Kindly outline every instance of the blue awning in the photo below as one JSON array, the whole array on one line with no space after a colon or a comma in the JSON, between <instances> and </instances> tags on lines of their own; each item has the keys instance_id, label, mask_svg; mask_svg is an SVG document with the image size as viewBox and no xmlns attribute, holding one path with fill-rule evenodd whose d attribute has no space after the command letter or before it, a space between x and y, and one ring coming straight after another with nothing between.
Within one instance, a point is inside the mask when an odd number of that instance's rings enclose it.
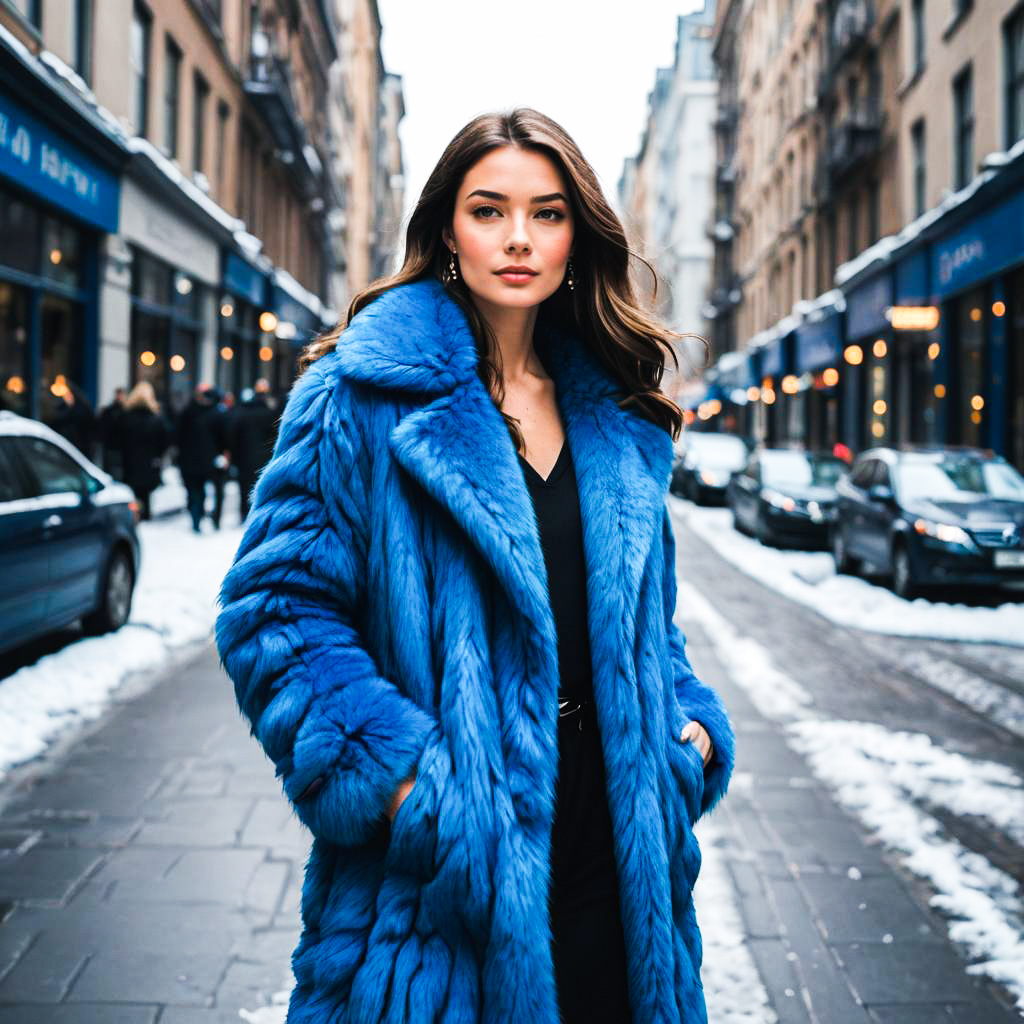
<instances>
[{"instance_id":1,"label":"blue awning","mask_svg":"<svg viewBox=\"0 0 1024 1024\"><path fill-rule=\"evenodd\" d=\"M813 372L831 366L836 366L841 358L842 339L841 324L841 314L834 310L820 320L802 323L797 329L796 362L798 372Z\"/></svg>"},{"instance_id":2,"label":"blue awning","mask_svg":"<svg viewBox=\"0 0 1024 1024\"><path fill-rule=\"evenodd\" d=\"M258 307L265 306L267 299L267 287L268 281L266 275L234 252L226 251L225 256L222 283L226 290L237 297L241 298Z\"/></svg>"}]
</instances>

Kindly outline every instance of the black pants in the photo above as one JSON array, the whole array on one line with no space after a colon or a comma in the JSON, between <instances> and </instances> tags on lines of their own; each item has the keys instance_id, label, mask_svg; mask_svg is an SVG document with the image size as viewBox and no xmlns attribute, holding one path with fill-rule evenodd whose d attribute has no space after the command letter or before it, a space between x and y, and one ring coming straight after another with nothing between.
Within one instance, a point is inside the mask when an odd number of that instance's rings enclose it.
<instances>
[{"instance_id":1,"label":"black pants","mask_svg":"<svg viewBox=\"0 0 1024 1024\"><path fill-rule=\"evenodd\" d=\"M215 528L219 528L223 506L224 496L224 486L226 474L222 472L217 472L208 477L188 475L183 475L183 482L186 488L188 510L192 519L193 527L198 532L202 520L205 514L206 486L208 482L212 483L214 488L214 505L213 512L211 517Z\"/></svg>"},{"instance_id":2,"label":"black pants","mask_svg":"<svg viewBox=\"0 0 1024 1024\"><path fill-rule=\"evenodd\" d=\"M619 905L619 892L600 738L593 712L585 710L559 719L559 769L556 787L556 812L552 836L552 949L561 1019L566 1024L630 1024L632 1018L628 1000L626 952Z\"/></svg>"}]
</instances>

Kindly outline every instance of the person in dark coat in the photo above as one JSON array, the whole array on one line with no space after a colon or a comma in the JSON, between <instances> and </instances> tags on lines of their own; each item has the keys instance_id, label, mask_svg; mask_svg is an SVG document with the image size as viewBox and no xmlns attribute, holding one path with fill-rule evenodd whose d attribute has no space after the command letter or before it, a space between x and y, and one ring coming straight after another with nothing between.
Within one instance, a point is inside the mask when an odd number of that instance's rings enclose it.
<instances>
[{"instance_id":1,"label":"person in dark coat","mask_svg":"<svg viewBox=\"0 0 1024 1024\"><path fill-rule=\"evenodd\" d=\"M113 400L101 409L98 418L98 427L99 439L102 449L102 467L116 479L124 480L123 461L123 426L121 419L125 411L127 397L125 388L119 386L115 391Z\"/></svg>"},{"instance_id":2,"label":"person in dark coat","mask_svg":"<svg viewBox=\"0 0 1024 1024\"><path fill-rule=\"evenodd\" d=\"M211 518L215 529L219 529L222 515L225 473L228 463L228 449L225 412L219 406L219 395L209 384L201 384L196 389L192 399L180 415L177 431L178 464L187 493L187 504L194 532L200 532L205 510L207 483L214 484L214 505Z\"/></svg>"},{"instance_id":3,"label":"person in dark coat","mask_svg":"<svg viewBox=\"0 0 1024 1024\"><path fill-rule=\"evenodd\" d=\"M48 425L90 459L94 457L93 447L96 439L97 423L95 413L83 391L70 381L62 381L59 376L54 386L61 384Z\"/></svg>"},{"instance_id":4,"label":"person in dark coat","mask_svg":"<svg viewBox=\"0 0 1024 1024\"><path fill-rule=\"evenodd\" d=\"M161 483L163 459L170 441L170 429L160 410L152 385L147 381L142 381L135 386L125 402L124 409L118 416L118 427L120 438L120 453L124 482L133 489L140 506L140 518L145 521L151 518L151 494Z\"/></svg>"},{"instance_id":5,"label":"person in dark coat","mask_svg":"<svg viewBox=\"0 0 1024 1024\"><path fill-rule=\"evenodd\" d=\"M276 436L277 415L269 402L270 384L265 378L259 378L250 393L243 392L241 400L231 412L228 422L228 434L231 460L237 471L240 491L240 516L243 521L248 517L252 490L261 471L271 456Z\"/></svg>"}]
</instances>

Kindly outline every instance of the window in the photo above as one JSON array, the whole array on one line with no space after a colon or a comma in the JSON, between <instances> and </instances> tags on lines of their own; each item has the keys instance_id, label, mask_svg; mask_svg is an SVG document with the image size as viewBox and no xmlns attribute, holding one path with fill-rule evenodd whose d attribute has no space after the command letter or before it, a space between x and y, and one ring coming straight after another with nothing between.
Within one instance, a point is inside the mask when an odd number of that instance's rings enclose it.
<instances>
[{"instance_id":1,"label":"window","mask_svg":"<svg viewBox=\"0 0 1024 1024\"><path fill-rule=\"evenodd\" d=\"M1005 142L1007 150L1024 135L1024 7L1004 24L1005 105Z\"/></svg>"},{"instance_id":2,"label":"window","mask_svg":"<svg viewBox=\"0 0 1024 1024\"><path fill-rule=\"evenodd\" d=\"M198 71L194 73L193 118L193 170L202 174L204 167L204 129L210 88L204 78Z\"/></svg>"},{"instance_id":3,"label":"window","mask_svg":"<svg viewBox=\"0 0 1024 1024\"><path fill-rule=\"evenodd\" d=\"M43 495L60 494L69 492L78 494L95 489L90 486L90 477L78 463L61 449L52 443L41 438L33 437L18 437L16 442L24 456L24 460L31 468Z\"/></svg>"},{"instance_id":4,"label":"window","mask_svg":"<svg viewBox=\"0 0 1024 1024\"><path fill-rule=\"evenodd\" d=\"M41 9L42 5L41 0L8 0L8 2L28 21L37 29L41 29Z\"/></svg>"},{"instance_id":5,"label":"window","mask_svg":"<svg viewBox=\"0 0 1024 1024\"><path fill-rule=\"evenodd\" d=\"M868 183L868 208L867 212L868 220L866 245L870 246L880 238L880 182L875 179Z\"/></svg>"},{"instance_id":6,"label":"window","mask_svg":"<svg viewBox=\"0 0 1024 1024\"><path fill-rule=\"evenodd\" d=\"M92 0L70 0L72 52L74 56L75 69L87 83L91 81L92 61Z\"/></svg>"},{"instance_id":7,"label":"window","mask_svg":"<svg viewBox=\"0 0 1024 1024\"><path fill-rule=\"evenodd\" d=\"M960 189L967 185L973 176L973 143L974 121L972 71L969 65L954 79L953 86L954 120L954 188Z\"/></svg>"},{"instance_id":8,"label":"window","mask_svg":"<svg viewBox=\"0 0 1024 1024\"><path fill-rule=\"evenodd\" d=\"M166 36L165 78L164 141L164 148L169 156L176 157L178 152L177 146L179 107L180 77L182 58L182 52L170 36Z\"/></svg>"},{"instance_id":9,"label":"window","mask_svg":"<svg viewBox=\"0 0 1024 1024\"><path fill-rule=\"evenodd\" d=\"M227 126L230 115L230 107L223 101L219 101L217 111L217 129L215 159L216 163L216 185L218 197L223 201L225 185L227 134Z\"/></svg>"},{"instance_id":10,"label":"window","mask_svg":"<svg viewBox=\"0 0 1024 1024\"><path fill-rule=\"evenodd\" d=\"M912 60L912 71L915 75L921 72L925 66L926 54L926 31L925 0L913 0L912 7L912 43L913 47Z\"/></svg>"},{"instance_id":11,"label":"window","mask_svg":"<svg viewBox=\"0 0 1024 1024\"><path fill-rule=\"evenodd\" d=\"M915 218L921 216L925 211L926 203L925 122L921 117L911 127L913 189Z\"/></svg>"},{"instance_id":12,"label":"window","mask_svg":"<svg viewBox=\"0 0 1024 1024\"><path fill-rule=\"evenodd\" d=\"M860 218L859 197L855 191L850 197L848 203L848 244L847 259L852 259L859 253Z\"/></svg>"},{"instance_id":13,"label":"window","mask_svg":"<svg viewBox=\"0 0 1024 1024\"><path fill-rule=\"evenodd\" d=\"M148 11L137 1L134 7L130 46L130 58L132 78L132 118L136 134L146 136L148 128L148 106L151 22Z\"/></svg>"}]
</instances>

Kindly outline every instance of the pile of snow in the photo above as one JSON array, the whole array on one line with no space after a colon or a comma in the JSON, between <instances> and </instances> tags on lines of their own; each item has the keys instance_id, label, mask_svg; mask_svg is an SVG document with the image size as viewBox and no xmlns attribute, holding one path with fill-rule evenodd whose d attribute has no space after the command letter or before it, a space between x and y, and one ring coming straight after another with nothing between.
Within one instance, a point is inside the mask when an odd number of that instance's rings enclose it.
<instances>
[{"instance_id":1,"label":"pile of snow","mask_svg":"<svg viewBox=\"0 0 1024 1024\"><path fill-rule=\"evenodd\" d=\"M721 508L701 508L675 497L670 500L677 516L689 530L713 547L715 551L747 574L791 600L798 601L839 625L890 635L1024 646L1024 603L1008 602L994 608L945 603L919 598L907 602L885 587L861 578L836 574L832 554L774 549L735 531L730 510Z\"/></svg>"},{"instance_id":2,"label":"pile of snow","mask_svg":"<svg viewBox=\"0 0 1024 1024\"><path fill-rule=\"evenodd\" d=\"M241 527L195 535L184 515L174 519L140 524L141 564L130 621L116 633L77 641L0 681L0 779L11 768L41 754L59 736L80 723L98 718L112 702L117 689L130 674L160 669L182 648L209 638L215 617L218 590L241 539Z\"/></svg>"},{"instance_id":3,"label":"pile of snow","mask_svg":"<svg viewBox=\"0 0 1024 1024\"><path fill-rule=\"evenodd\" d=\"M703 627L727 671L765 717L780 724L791 747L805 757L812 772L835 792L837 799L934 891L930 904L946 913L949 939L963 945L973 962L967 971L982 974L1007 987L1024 1012L1024 905L1016 880L946 834L934 810L962 817L981 817L1019 844L1024 836L1024 780L1004 765L970 758L935 746L926 735L888 729L878 723L825 720L805 690L776 666L766 648L740 633L688 582L679 581L677 607Z\"/></svg>"}]
</instances>

